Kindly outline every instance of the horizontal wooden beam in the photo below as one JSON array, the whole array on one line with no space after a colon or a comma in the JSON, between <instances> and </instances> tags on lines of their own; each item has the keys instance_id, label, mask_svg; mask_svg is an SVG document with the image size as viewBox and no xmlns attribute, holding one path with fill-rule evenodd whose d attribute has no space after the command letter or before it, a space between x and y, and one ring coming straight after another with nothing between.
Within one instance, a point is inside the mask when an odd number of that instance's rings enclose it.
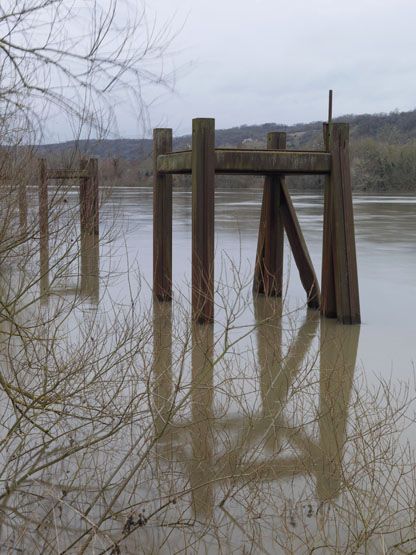
<instances>
[{"instance_id":1,"label":"horizontal wooden beam","mask_svg":"<svg viewBox=\"0 0 416 555\"><path fill-rule=\"evenodd\" d=\"M331 156L328 152L316 151L257 150L239 149L215 149L215 172L219 174L236 174L257 175L280 174L329 174L331 165ZM160 173L175 174L191 174L192 151L182 151L158 156L157 166Z\"/></svg>"},{"instance_id":2,"label":"horizontal wooden beam","mask_svg":"<svg viewBox=\"0 0 416 555\"><path fill-rule=\"evenodd\" d=\"M90 176L87 170L83 171L79 170L61 169L54 169L50 170L47 170L47 179L75 179L86 178Z\"/></svg>"},{"instance_id":3,"label":"horizontal wooden beam","mask_svg":"<svg viewBox=\"0 0 416 555\"><path fill-rule=\"evenodd\" d=\"M173 152L168 154L158 155L157 160L157 167L158 173L173 174L191 174L192 156L192 152L190 149L189 151Z\"/></svg>"}]
</instances>

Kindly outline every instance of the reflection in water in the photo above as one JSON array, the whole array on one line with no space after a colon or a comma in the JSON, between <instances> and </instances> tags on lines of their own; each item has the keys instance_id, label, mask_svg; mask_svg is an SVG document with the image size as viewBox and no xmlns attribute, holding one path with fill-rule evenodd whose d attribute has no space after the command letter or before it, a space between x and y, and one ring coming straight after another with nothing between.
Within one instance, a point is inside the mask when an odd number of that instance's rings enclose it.
<instances>
[{"instance_id":1,"label":"reflection in water","mask_svg":"<svg viewBox=\"0 0 416 555\"><path fill-rule=\"evenodd\" d=\"M155 377L154 402L157 409L154 423L157 436L164 446L163 455L166 461L178 461L188 478L193 518L198 522L208 522L215 518L216 507L222 507L234 487L238 489L253 484L291 480L297 476L310 477L315 481L317 505L336 499L341 490L342 463L350 396L354 373L360 326L342 326L331 320L321 320L315 311L309 311L288 345L283 345L283 324L281 299L260 297L254 299L261 410L254 414L219 414L215 402L214 374L216 365L214 355L214 331L212 325L192 325L192 380L190 388L191 406L191 420L187 422L168 422L171 408L172 376L169 366L172 362L171 321L171 308L169 304L155 304L155 318L154 367ZM319 352L320 356L319 388L307 393L317 408L314 415L315 433L310 432L311 423L299 425L295 399L305 394L308 381L314 383L310 361L320 326ZM170 431L170 449L166 449L167 440L161 429ZM233 518L227 509L228 518Z\"/></svg>"},{"instance_id":2,"label":"reflection in water","mask_svg":"<svg viewBox=\"0 0 416 555\"><path fill-rule=\"evenodd\" d=\"M215 322L215 327L191 326L183 302L154 304L153 316L126 295L127 278L117 267L117 287L109 280L109 295L102 295L97 310L76 312L59 328L62 309L70 311L78 302L56 302L59 323L53 327L47 322L51 311L35 311L47 316L33 327L26 314L21 316L29 332L23 349L12 350L17 341L1 324L4 367L9 363L10 373L2 372L2 509L1 548L32 553L81 553L86 533L92 540L83 553L242 553L393 553L400 541L410 553L416 546L407 541L414 537L415 460L401 444L401 423L407 400L384 384L375 391L364 383L373 366L353 375L360 328L340 326L303 309L296 313L277 299L255 298L252 313L243 293L244 311L229 327L229 337L237 342L225 352L224 321ZM236 220L244 221L242 237L257 236L248 207L230 210L228 192L218 210L227 219L225 230L218 226L219 243L236 259ZM141 269L151 268L146 258L151 252L151 215L145 203L129 203L133 218L139 217L142 233L132 232L128 255L139 252ZM302 221L307 227L308 240L321 230L319 204L304 203ZM361 267L374 273L386 260L384 250L378 260L372 244L361 242L361 252L370 253ZM96 263L83 259L80 272L98 286L98 248L93 242L84 251L96 253ZM387 335L379 331L386 319L362 327L361 345L373 329L379 347ZM175 246L185 257L189 223L180 221ZM383 356L394 347L395 336L390 334L378 352ZM371 285L364 297L374 301L377 284L367 272ZM392 263L386 271L394 271L394 283L401 288L399 265ZM51 248L53 260L69 250L60 235L62 250ZM100 271L110 276L106 246ZM81 279L75 294L94 290ZM247 239L242 258L256 251ZM380 310L391 325L384 295ZM408 309L396 331L403 335ZM175 259L178 274L185 266L180 257ZM77 270L60 276L61 281L78 275ZM52 340L39 349L40 335ZM129 257L120 252L121 270ZM312 253L322 246L312 240ZM406 304L415 297L406 291ZM383 540L391 550L379 548Z\"/></svg>"},{"instance_id":3,"label":"reflection in water","mask_svg":"<svg viewBox=\"0 0 416 555\"><path fill-rule=\"evenodd\" d=\"M171 409L172 383L172 305L168 302L160 302L155 298L153 305L153 368L152 368L154 384L153 391L153 408L155 431L156 437L161 437L169 421Z\"/></svg>"},{"instance_id":4,"label":"reflection in water","mask_svg":"<svg viewBox=\"0 0 416 555\"><path fill-rule=\"evenodd\" d=\"M192 422L190 427L192 448L192 457L189 469L190 486L192 490L192 499L194 515L197 520L207 520L212 517L214 500L213 487L214 489L215 469L213 455L213 446L215 439L215 435L212 429L214 420L213 399L213 326L209 324L194 324L192 330L192 375L191 392Z\"/></svg>"},{"instance_id":5,"label":"reflection in water","mask_svg":"<svg viewBox=\"0 0 416 555\"><path fill-rule=\"evenodd\" d=\"M42 303L47 303L50 294L68 295L79 294L85 299L89 299L91 303L97 304L99 300L99 286L100 262L99 249L100 245L98 236L83 231L80 238L80 252L78 256L80 259L80 285L74 286L57 287L53 286L56 278L51 278L51 267L49 243L48 237L44 235L41 236L40 245L40 290ZM62 257L62 264L71 264L67 261L72 255L68 252L68 257Z\"/></svg>"},{"instance_id":6,"label":"reflection in water","mask_svg":"<svg viewBox=\"0 0 416 555\"><path fill-rule=\"evenodd\" d=\"M49 238L48 229L43 225L40 232L40 249L39 253L40 259L40 293L42 303L47 302L47 298L49 290Z\"/></svg>"},{"instance_id":7,"label":"reflection in water","mask_svg":"<svg viewBox=\"0 0 416 555\"><path fill-rule=\"evenodd\" d=\"M320 500L326 500L336 497L341 488L343 448L346 440L346 428L358 346L360 326L343 326L332 320L321 319L320 349L320 417L319 421L321 458L317 476L317 490Z\"/></svg>"},{"instance_id":8,"label":"reflection in water","mask_svg":"<svg viewBox=\"0 0 416 555\"><path fill-rule=\"evenodd\" d=\"M298 331L295 339L291 341L287 355L283 357L282 332L282 309L281 300L264 297L256 297L254 301L255 314L257 331L258 360L259 362L263 412L264 417L263 424L266 425L267 419L272 419L275 435L281 434L287 428L282 419L290 388L301 368L302 363L311 346L313 339L317 332L319 317L316 311L308 311L306 319Z\"/></svg>"}]
</instances>

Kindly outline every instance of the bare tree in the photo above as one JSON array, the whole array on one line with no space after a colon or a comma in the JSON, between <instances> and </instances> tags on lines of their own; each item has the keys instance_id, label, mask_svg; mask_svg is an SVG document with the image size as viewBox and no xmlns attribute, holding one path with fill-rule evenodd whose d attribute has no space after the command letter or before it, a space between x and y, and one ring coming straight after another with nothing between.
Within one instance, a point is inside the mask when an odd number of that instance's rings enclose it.
<instances>
[{"instance_id":1,"label":"bare tree","mask_svg":"<svg viewBox=\"0 0 416 555\"><path fill-rule=\"evenodd\" d=\"M143 4L126 0L81 1L65 0L7 0L0 5L0 103L2 118L24 116L27 126L45 105L54 105L84 124L102 126L114 112L114 105L120 101L120 95L134 99L144 119L146 119L142 93L144 87L153 84L169 84L172 77L163 62L174 35L171 20L159 25L154 16L149 16Z\"/></svg>"}]
</instances>

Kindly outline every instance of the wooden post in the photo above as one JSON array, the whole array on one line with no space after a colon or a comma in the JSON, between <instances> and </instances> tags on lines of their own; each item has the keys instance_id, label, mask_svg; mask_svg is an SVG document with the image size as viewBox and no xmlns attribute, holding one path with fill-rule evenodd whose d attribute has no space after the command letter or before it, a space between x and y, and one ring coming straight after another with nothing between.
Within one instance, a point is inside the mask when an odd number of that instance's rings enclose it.
<instances>
[{"instance_id":1,"label":"wooden post","mask_svg":"<svg viewBox=\"0 0 416 555\"><path fill-rule=\"evenodd\" d=\"M214 314L214 199L215 177L215 119L193 119L192 140L192 310L194 320L200 323L213 322Z\"/></svg>"},{"instance_id":2,"label":"wooden post","mask_svg":"<svg viewBox=\"0 0 416 555\"><path fill-rule=\"evenodd\" d=\"M356 324L361 323L356 255L349 155L349 125L343 123L329 124L328 141L328 147L331 154L331 170L325 198L324 215L324 236L322 276L322 283L324 299L322 313L326 316L334 316L334 298L335 296L336 316L340 322L346 324Z\"/></svg>"},{"instance_id":3,"label":"wooden post","mask_svg":"<svg viewBox=\"0 0 416 555\"><path fill-rule=\"evenodd\" d=\"M99 192L98 169L98 159L95 158L81 159L80 164L80 171L87 171L88 176L80 178L80 214L81 234L84 233L99 235Z\"/></svg>"},{"instance_id":4,"label":"wooden post","mask_svg":"<svg viewBox=\"0 0 416 555\"><path fill-rule=\"evenodd\" d=\"M158 173L157 166L157 161L158 155L172 152L172 129L154 129L153 134L153 293L156 299L163 301L170 301L172 298L172 176Z\"/></svg>"},{"instance_id":5,"label":"wooden post","mask_svg":"<svg viewBox=\"0 0 416 555\"><path fill-rule=\"evenodd\" d=\"M48 293L49 286L49 225L48 190L47 171L46 160L42 158L43 159L39 159L38 166L39 175L38 176L39 182L38 186L39 202L38 211L39 209L39 226L40 248L40 287L41 297Z\"/></svg>"},{"instance_id":6,"label":"wooden post","mask_svg":"<svg viewBox=\"0 0 416 555\"><path fill-rule=\"evenodd\" d=\"M282 296L283 269L283 253L284 239L283 224L280 212L281 187L284 182L284 176L274 175L265 177L264 183L258 242L253 287L253 292L263 294L267 296ZM272 132L267 134L267 149L286 149L286 133L280 132Z\"/></svg>"},{"instance_id":7,"label":"wooden post","mask_svg":"<svg viewBox=\"0 0 416 555\"><path fill-rule=\"evenodd\" d=\"M332 123L333 105L333 90L329 90L328 101L328 124L330 124Z\"/></svg>"}]
</instances>

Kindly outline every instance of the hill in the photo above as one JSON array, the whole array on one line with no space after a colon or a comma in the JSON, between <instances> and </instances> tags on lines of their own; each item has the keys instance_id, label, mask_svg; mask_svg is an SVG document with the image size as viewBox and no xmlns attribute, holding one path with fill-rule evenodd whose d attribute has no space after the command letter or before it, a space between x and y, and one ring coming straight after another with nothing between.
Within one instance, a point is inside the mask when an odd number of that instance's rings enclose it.
<instances>
[{"instance_id":1,"label":"hill","mask_svg":"<svg viewBox=\"0 0 416 555\"><path fill-rule=\"evenodd\" d=\"M405 112L395 112L378 114L344 115L333 121L350 122L351 152L353 187L357 190L407 190L416 191L416 110ZM91 140L42 145L38 149L39 154L53 158L60 157L70 152L93 155L107 161L118 159L118 184L136 185L151 178L152 165L151 161L152 147L152 139L120 139L96 141ZM288 148L322 148L322 121L289 125L274 123L266 123L258 125L243 125L227 129L216 129L216 146L264 147L267 133L271 131L286 131ZM190 148L191 136L174 137L174 150ZM303 179L296 179L295 185L303 188L307 182ZM249 185L251 180L239 178L239 186ZM315 186L322 183L319 179L312 184ZM222 184L231 184L231 182L221 179ZM129 179L122 179L123 172Z\"/></svg>"},{"instance_id":2,"label":"hill","mask_svg":"<svg viewBox=\"0 0 416 555\"><path fill-rule=\"evenodd\" d=\"M416 110L407 112L392 112L388 114L377 114L345 115L333 120L349 122L352 141L360 139L371 139L392 144L406 144L416 140ZM322 122L294 124L289 126L277 123L266 123L258 125L244 125L227 129L216 129L216 142L217 146L229 145L234 146L256 142L264 143L266 134L271 131L285 131L288 135L288 145L292 148L308 146L312 144L322 144ZM84 140L42 145L38 149L43 153L58 153L70 150L77 149L81 152L106 159L111 158L119 158L129 160L142 160L151 155L152 145L152 139L115 139L98 141ZM185 148L191 144L191 138L190 134L174 138L174 149Z\"/></svg>"}]
</instances>

